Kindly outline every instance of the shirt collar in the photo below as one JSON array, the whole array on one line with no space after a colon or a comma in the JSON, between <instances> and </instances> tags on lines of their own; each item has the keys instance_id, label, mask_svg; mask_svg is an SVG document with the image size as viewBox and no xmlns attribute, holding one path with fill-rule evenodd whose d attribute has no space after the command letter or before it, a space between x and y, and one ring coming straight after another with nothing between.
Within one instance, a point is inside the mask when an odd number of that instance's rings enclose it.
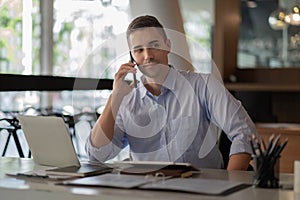
<instances>
[{"instance_id":1,"label":"shirt collar","mask_svg":"<svg viewBox=\"0 0 300 200\"><path fill-rule=\"evenodd\" d=\"M174 67L170 65L170 69L166 78L162 86L162 93L163 93L167 90L173 90L175 87L176 78L177 76L176 69L174 69ZM146 81L146 79L144 75L141 78L141 82L143 83L140 87L141 97L144 98L148 91L147 90L144 85L144 84Z\"/></svg>"},{"instance_id":2,"label":"shirt collar","mask_svg":"<svg viewBox=\"0 0 300 200\"><path fill-rule=\"evenodd\" d=\"M165 81L164 80L163 87L170 90L176 89L175 88L176 78L177 76L176 69L174 69L174 67L170 65L170 69Z\"/></svg>"}]
</instances>

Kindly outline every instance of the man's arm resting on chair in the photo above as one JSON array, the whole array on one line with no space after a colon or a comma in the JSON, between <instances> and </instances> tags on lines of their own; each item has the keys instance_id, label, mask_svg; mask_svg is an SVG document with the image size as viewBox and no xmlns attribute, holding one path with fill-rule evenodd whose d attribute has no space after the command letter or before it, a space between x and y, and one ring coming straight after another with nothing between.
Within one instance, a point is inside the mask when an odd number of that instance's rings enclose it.
<instances>
[{"instance_id":1,"label":"man's arm resting on chair","mask_svg":"<svg viewBox=\"0 0 300 200\"><path fill-rule=\"evenodd\" d=\"M227 170L247 170L249 163L251 159L251 155L247 153L237 153L239 154L234 154L230 156L229 161L227 168Z\"/></svg>"}]
</instances>

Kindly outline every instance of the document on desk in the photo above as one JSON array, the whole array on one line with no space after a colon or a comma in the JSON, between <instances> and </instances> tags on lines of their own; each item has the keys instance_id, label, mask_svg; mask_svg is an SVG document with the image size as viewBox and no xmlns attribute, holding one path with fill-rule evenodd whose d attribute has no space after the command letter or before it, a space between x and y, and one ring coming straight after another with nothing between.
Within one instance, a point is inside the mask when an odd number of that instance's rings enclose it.
<instances>
[{"instance_id":1,"label":"document on desk","mask_svg":"<svg viewBox=\"0 0 300 200\"><path fill-rule=\"evenodd\" d=\"M71 180L65 181L63 183L64 185L87 186L91 186L96 187L94 186L105 187L109 187L122 188L127 189L136 188L144 184L153 182L159 180L161 180L157 177L150 176L132 175L118 174L114 174L108 173L110 174L106 174L88 177Z\"/></svg>"},{"instance_id":2,"label":"document on desk","mask_svg":"<svg viewBox=\"0 0 300 200\"><path fill-rule=\"evenodd\" d=\"M224 180L210 179L188 178L174 178L166 180L143 185L139 188L141 189L164 190L184 192L204 194L207 195L226 195L245 188L251 186L240 182L230 181Z\"/></svg>"},{"instance_id":3,"label":"document on desk","mask_svg":"<svg viewBox=\"0 0 300 200\"><path fill-rule=\"evenodd\" d=\"M161 190L183 192L195 193L207 195L226 195L245 188L251 186L240 182L231 181L223 180L210 179L188 178L182 178L162 177L137 175L117 174L105 174L95 176L63 181L63 185L81 186L102 187L108 187L128 189L132 189L157 190Z\"/></svg>"}]
</instances>

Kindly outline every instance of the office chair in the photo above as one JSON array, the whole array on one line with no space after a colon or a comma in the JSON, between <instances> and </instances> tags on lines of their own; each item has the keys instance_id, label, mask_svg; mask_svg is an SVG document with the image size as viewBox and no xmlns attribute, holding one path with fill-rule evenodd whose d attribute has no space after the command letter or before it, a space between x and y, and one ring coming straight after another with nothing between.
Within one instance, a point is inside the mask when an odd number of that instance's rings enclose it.
<instances>
[{"instance_id":1,"label":"office chair","mask_svg":"<svg viewBox=\"0 0 300 200\"><path fill-rule=\"evenodd\" d=\"M20 125L18 119L14 117L12 118L4 118L0 119L0 121L4 121L8 123L7 125L1 126L0 127L0 133L2 130L6 130L8 133L8 135L5 144L2 154L2 156L3 158L6 154L10 140L11 136L12 136L16 146L19 157L23 158L25 157L23 151L16 131L20 129Z\"/></svg>"}]
</instances>

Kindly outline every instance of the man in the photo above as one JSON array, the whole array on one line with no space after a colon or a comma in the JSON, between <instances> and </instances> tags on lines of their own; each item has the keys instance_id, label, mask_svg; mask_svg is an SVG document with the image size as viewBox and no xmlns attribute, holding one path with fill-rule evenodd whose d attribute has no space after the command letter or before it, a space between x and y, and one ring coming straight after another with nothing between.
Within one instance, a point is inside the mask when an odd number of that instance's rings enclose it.
<instances>
[{"instance_id":1,"label":"man","mask_svg":"<svg viewBox=\"0 0 300 200\"><path fill-rule=\"evenodd\" d=\"M167 37L165 31L159 21L154 16L141 16L133 20L127 30L127 41L134 61L123 64L115 75L112 93L101 116L96 123L86 144L87 154L91 160L105 161L114 158L124 148L129 144L132 160L187 162L199 167L222 168L223 160L217 144L217 137L218 127L224 130L232 141L228 170L246 170L250 161L251 150L248 139L251 134L257 134L253 123L239 101L234 98L224 87L221 81L212 74L202 74L182 71L178 71L167 62L171 47L171 42ZM139 87L133 89L133 84L129 85L123 80L128 73L136 73L135 64L143 74Z\"/></svg>"}]
</instances>

